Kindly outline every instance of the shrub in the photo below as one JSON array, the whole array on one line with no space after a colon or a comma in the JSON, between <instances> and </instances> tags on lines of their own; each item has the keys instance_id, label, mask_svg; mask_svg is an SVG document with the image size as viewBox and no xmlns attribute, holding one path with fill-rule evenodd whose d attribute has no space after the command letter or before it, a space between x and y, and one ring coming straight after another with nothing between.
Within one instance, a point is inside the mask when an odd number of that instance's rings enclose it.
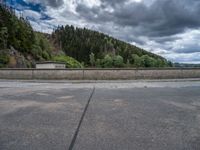
<instances>
[{"instance_id":1,"label":"shrub","mask_svg":"<svg viewBox=\"0 0 200 150\"><path fill-rule=\"evenodd\" d=\"M54 61L65 62L67 68L83 68L83 65L79 62L73 58L68 56L62 55L58 56L55 56L53 59Z\"/></svg>"},{"instance_id":2,"label":"shrub","mask_svg":"<svg viewBox=\"0 0 200 150\"><path fill-rule=\"evenodd\" d=\"M42 52L42 56L45 60L49 60L50 58L49 54L45 51Z\"/></svg>"},{"instance_id":3,"label":"shrub","mask_svg":"<svg viewBox=\"0 0 200 150\"><path fill-rule=\"evenodd\" d=\"M111 56L110 55L106 55L102 61L102 63L101 61L102 67L106 68L110 68L113 67L113 60Z\"/></svg>"},{"instance_id":4,"label":"shrub","mask_svg":"<svg viewBox=\"0 0 200 150\"><path fill-rule=\"evenodd\" d=\"M115 56L113 58L113 63L114 67L123 67L124 65L123 61L123 57L119 55Z\"/></svg>"},{"instance_id":5,"label":"shrub","mask_svg":"<svg viewBox=\"0 0 200 150\"><path fill-rule=\"evenodd\" d=\"M135 67L142 67L142 63L141 59L137 54L133 54L132 56L131 63L134 64Z\"/></svg>"}]
</instances>

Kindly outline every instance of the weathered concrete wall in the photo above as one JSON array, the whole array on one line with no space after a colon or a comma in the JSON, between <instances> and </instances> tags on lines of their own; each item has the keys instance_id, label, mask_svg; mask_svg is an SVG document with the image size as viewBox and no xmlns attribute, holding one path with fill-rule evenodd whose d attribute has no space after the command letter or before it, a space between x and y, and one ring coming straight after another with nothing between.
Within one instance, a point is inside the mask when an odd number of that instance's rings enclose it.
<instances>
[{"instance_id":1,"label":"weathered concrete wall","mask_svg":"<svg viewBox=\"0 0 200 150\"><path fill-rule=\"evenodd\" d=\"M75 80L79 80L83 79L83 70L61 70L59 69L55 70L49 69L51 70L44 69L46 70L33 70L33 74L32 78L35 79L64 79Z\"/></svg>"},{"instance_id":2,"label":"weathered concrete wall","mask_svg":"<svg viewBox=\"0 0 200 150\"><path fill-rule=\"evenodd\" d=\"M135 70L84 70L84 79L93 80L105 80L114 79L112 80L121 79L135 79Z\"/></svg>"},{"instance_id":3,"label":"weathered concrete wall","mask_svg":"<svg viewBox=\"0 0 200 150\"><path fill-rule=\"evenodd\" d=\"M32 71L30 70L25 70L21 69L17 70L7 69L1 69L0 72L0 79L32 79Z\"/></svg>"},{"instance_id":4,"label":"weathered concrete wall","mask_svg":"<svg viewBox=\"0 0 200 150\"><path fill-rule=\"evenodd\" d=\"M191 78L200 78L200 67L199 69L195 68L187 69L178 69L172 68L174 69L135 69L129 70L131 69L123 70L84 70L84 78L87 79L102 80L113 79L172 79Z\"/></svg>"},{"instance_id":5,"label":"weathered concrete wall","mask_svg":"<svg viewBox=\"0 0 200 150\"><path fill-rule=\"evenodd\" d=\"M168 68L164 69L54 69L56 70L48 69L0 69L0 79L53 79L57 79L78 80L116 80L123 79L128 80L128 79L132 80L137 79L168 79L195 78L200 78L200 68L169 68L171 69Z\"/></svg>"}]
</instances>

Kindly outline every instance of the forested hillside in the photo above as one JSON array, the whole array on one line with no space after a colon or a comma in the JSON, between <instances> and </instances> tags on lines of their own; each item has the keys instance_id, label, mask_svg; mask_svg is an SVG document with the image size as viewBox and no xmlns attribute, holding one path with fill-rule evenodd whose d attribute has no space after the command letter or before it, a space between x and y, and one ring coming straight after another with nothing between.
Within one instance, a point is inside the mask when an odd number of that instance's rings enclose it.
<instances>
[{"instance_id":1,"label":"forested hillside","mask_svg":"<svg viewBox=\"0 0 200 150\"><path fill-rule=\"evenodd\" d=\"M5 5L0 5L0 64L2 67L6 67L8 65L15 67L15 66L20 67L31 67L32 65L32 61L47 60L51 59L51 49L48 41L42 34L34 32L30 24L27 20L22 17L18 18L14 13L14 11Z\"/></svg>"},{"instance_id":2,"label":"forested hillside","mask_svg":"<svg viewBox=\"0 0 200 150\"><path fill-rule=\"evenodd\" d=\"M17 68L15 67L23 68L34 67L35 62L40 61L45 61L50 60L57 61L61 61L66 63L66 67L71 68L94 67L102 68L123 67L168 67L172 64L165 59L157 55L151 53L132 45L119 40L113 38L109 36L99 32L86 29L76 28L72 26L59 27L51 34L47 34L43 33L35 32L31 26L28 20L21 17L17 17L12 9L5 5L0 4L0 67L8 67Z\"/></svg>"},{"instance_id":3,"label":"forested hillside","mask_svg":"<svg viewBox=\"0 0 200 150\"><path fill-rule=\"evenodd\" d=\"M0 7L0 67L10 67L14 68L16 67L23 68L34 67L35 62L40 61L55 60L59 60L58 56L54 55L52 51L53 47L52 46L46 37L44 33L35 32L32 28L28 20L27 20L22 17L17 17L12 9L5 5L1 4ZM74 59L69 57L65 57L65 59L67 67L81 67L80 63L75 60ZM62 56L64 55L63 53Z\"/></svg>"},{"instance_id":4,"label":"forested hillside","mask_svg":"<svg viewBox=\"0 0 200 150\"><path fill-rule=\"evenodd\" d=\"M132 45L116 39L102 33L96 31L92 31L87 29L76 28L72 26L68 26L63 27L63 26L57 28L51 35L51 39L58 49L62 49L66 54L76 59L81 62L84 62L86 66L101 67L168 67L172 64L162 57L159 56Z\"/></svg>"}]
</instances>

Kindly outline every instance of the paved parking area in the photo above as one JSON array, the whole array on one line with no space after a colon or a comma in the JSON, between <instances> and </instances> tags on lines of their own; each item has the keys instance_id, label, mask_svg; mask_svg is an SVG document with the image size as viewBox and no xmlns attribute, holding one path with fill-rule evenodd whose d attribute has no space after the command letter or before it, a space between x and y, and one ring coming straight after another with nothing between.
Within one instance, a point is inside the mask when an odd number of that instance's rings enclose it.
<instances>
[{"instance_id":1,"label":"paved parking area","mask_svg":"<svg viewBox=\"0 0 200 150\"><path fill-rule=\"evenodd\" d=\"M79 150L167 150L200 150L200 81L196 80L190 80L186 81L182 80L148 81L52 81L16 81L0 80L0 150L66 150L70 149Z\"/></svg>"}]
</instances>

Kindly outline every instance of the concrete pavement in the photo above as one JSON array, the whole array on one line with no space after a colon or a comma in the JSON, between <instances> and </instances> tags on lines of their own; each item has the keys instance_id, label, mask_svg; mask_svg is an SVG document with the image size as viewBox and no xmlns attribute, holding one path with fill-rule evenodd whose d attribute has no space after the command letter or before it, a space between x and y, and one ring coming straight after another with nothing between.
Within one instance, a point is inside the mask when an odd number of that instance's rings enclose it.
<instances>
[{"instance_id":1,"label":"concrete pavement","mask_svg":"<svg viewBox=\"0 0 200 150\"><path fill-rule=\"evenodd\" d=\"M34 81L16 81L0 80L0 150L68 150L71 143L92 91L95 86L95 91L93 95L80 125L79 131L73 145L73 150L130 150L134 149L139 150L200 150L200 81L196 80L181 80L176 81L172 80L162 81L118 81L80 82L62 81L64 82Z\"/></svg>"}]
</instances>

